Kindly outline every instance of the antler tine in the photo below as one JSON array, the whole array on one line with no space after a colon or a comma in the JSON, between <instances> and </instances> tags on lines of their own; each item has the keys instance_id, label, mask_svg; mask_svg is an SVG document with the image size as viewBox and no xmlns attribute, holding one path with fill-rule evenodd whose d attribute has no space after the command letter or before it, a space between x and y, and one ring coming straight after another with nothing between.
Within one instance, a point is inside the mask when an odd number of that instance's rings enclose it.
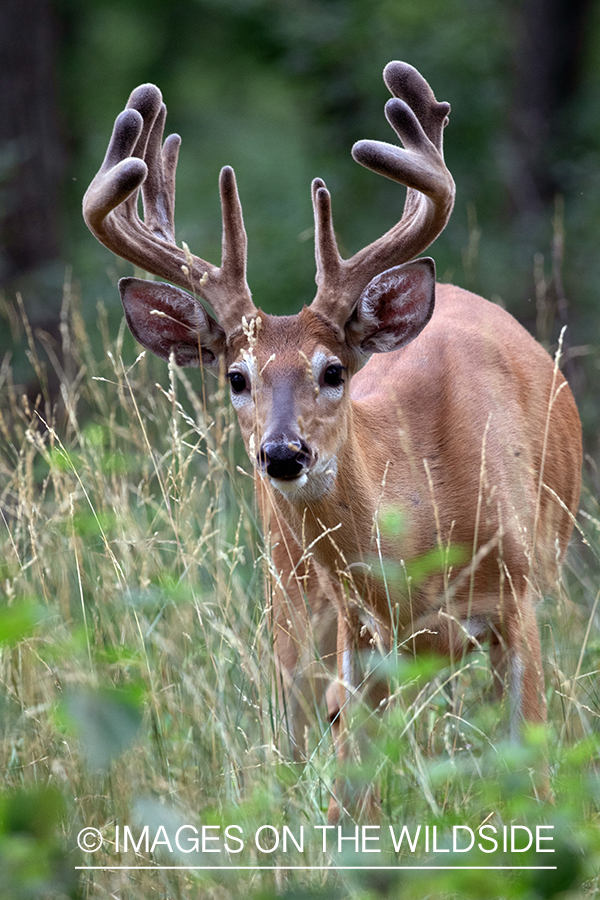
<instances>
[{"instance_id":1,"label":"antler tine","mask_svg":"<svg viewBox=\"0 0 600 900\"><path fill-rule=\"evenodd\" d=\"M212 305L223 328L228 331L238 326L242 315L250 315L256 311L246 281L246 235L233 170L223 169L220 182L223 224L223 256L220 268L176 246L174 225L175 179L180 141L178 134L171 135L162 143L166 111L159 88L146 83L132 92L125 110L117 117L104 162L85 195L83 203L84 219L92 232L106 247L144 270L198 293ZM140 189L143 197L144 221L140 219L137 208Z\"/></svg>"},{"instance_id":2,"label":"antler tine","mask_svg":"<svg viewBox=\"0 0 600 900\"><path fill-rule=\"evenodd\" d=\"M454 200L454 182L443 160L442 139L450 108L449 103L438 103L426 80L410 65L400 62L391 62L384 69L384 80L394 97L386 103L385 112L388 121L402 142L403 147L379 141L364 140L356 143L352 149L353 158L365 167L408 187L402 218L385 235L347 260L341 259L335 240L329 195L321 181L317 190L313 189L315 220L318 292L312 308L341 332L362 291L372 278L386 269L407 261L424 251L443 230L452 211Z\"/></svg>"},{"instance_id":3,"label":"antler tine","mask_svg":"<svg viewBox=\"0 0 600 900\"><path fill-rule=\"evenodd\" d=\"M432 90L427 82L419 72L412 66L404 62L392 61L385 66L383 74L384 82L393 96L404 100L415 113L425 133L442 156L443 154L443 129L448 123L448 118L450 111L450 104L446 102L437 102Z\"/></svg>"},{"instance_id":4,"label":"antler tine","mask_svg":"<svg viewBox=\"0 0 600 900\"><path fill-rule=\"evenodd\" d=\"M175 243L174 209L175 205L175 179L181 138L176 134L170 135L163 144L163 135L166 118L166 105L161 103L158 113L141 151L141 158L146 160L148 174L141 186L144 211L144 223L151 233L168 243ZM137 213L137 197L132 197L128 202L135 204ZM138 143L142 145L142 135Z\"/></svg>"},{"instance_id":5,"label":"antler tine","mask_svg":"<svg viewBox=\"0 0 600 900\"><path fill-rule=\"evenodd\" d=\"M327 277L332 281L336 272L338 276L343 262L340 256L333 227L331 208L331 197L323 179L317 178L312 181L312 196L315 226L315 250L317 269L317 284L320 284L322 279Z\"/></svg>"},{"instance_id":6,"label":"antler tine","mask_svg":"<svg viewBox=\"0 0 600 900\"><path fill-rule=\"evenodd\" d=\"M230 166L226 166L221 169L219 183L222 212L222 273L234 283L246 282L247 240L234 170Z\"/></svg>"}]
</instances>

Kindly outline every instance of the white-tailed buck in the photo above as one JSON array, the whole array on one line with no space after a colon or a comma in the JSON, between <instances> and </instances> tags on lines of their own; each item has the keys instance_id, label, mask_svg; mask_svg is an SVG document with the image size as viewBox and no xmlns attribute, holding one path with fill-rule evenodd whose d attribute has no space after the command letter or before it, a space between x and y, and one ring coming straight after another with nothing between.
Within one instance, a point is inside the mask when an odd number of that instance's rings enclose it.
<instances>
[{"instance_id":1,"label":"white-tailed buck","mask_svg":"<svg viewBox=\"0 0 600 900\"><path fill-rule=\"evenodd\" d=\"M433 260L417 258L445 228L454 203L454 182L444 163L441 143L450 105L437 102L427 82L408 64L392 61L383 73L392 97L386 105L386 117L404 146L361 140L351 150L356 161L408 188L402 218L384 236L346 260L338 254L328 190L319 178L312 183L318 288L313 303L294 316L271 316L256 309L246 280L246 237L234 174L227 166L220 175L223 232L220 268L177 247L174 232L175 174L180 138L173 134L162 143L166 112L159 89L149 84L136 88L116 122L104 163L84 197L84 217L90 229L105 246L141 268L187 289L136 278L121 279L120 290L128 325L139 342L165 360L172 354L180 366L225 367L246 448L255 470L263 522L272 535L275 578L273 617L275 645L292 740L301 746L308 687L322 697L324 680L315 674L315 640L324 659L337 660L337 678L326 696L341 756L345 746L344 708L356 684L360 651L376 645L384 655L400 642L405 648L457 657L488 639L496 685L509 682L512 724L545 722L547 712L535 602L555 580L569 540L580 491L581 428L572 393L550 356L504 309L455 286L436 285ZM407 561L449 546L461 547L467 558L450 568L441 566L415 586L402 579L384 579L376 560ZM401 509L407 526L396 536L376 527L383 510ZM373 686L371 701L382 700L381 685ZM338 818L339 802L330 804L330 820ZM200 300L209 302L218 320L208 314ZM145 220L137 213L141 189Z\"/></svg>"}]
</instances>

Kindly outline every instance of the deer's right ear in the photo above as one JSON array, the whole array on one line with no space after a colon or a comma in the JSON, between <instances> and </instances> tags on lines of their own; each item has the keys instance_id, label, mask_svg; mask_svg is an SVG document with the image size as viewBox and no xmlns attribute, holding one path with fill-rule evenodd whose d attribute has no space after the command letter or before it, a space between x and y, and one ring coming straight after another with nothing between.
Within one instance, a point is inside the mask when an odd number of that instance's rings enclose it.
<instances>
[{"instance_id":1,"label":"deer's right ear","mask_svg":"<svg viewBox=\"0 0 600 900\"><path fill-rule=\"evenodd\" d=\"M218 359L226 349L226 337L223 329L192 296L180 289L168 284L129 277L120 279L119 288L128 326L136 340L156 355L168 361L173 351L177 365L184 367L218 366Z\"/></svg>"}]
</instances>

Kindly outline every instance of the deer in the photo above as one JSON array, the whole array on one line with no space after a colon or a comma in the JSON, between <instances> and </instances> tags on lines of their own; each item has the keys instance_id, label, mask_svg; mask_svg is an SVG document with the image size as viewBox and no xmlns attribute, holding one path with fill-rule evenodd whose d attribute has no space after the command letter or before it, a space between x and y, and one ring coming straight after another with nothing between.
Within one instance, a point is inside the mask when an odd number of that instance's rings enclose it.
<instances>
[{"instance_id":1,"label":"deer","mask_svg":"<svg viewBox=\"0 0 600 900\"><path fill-rule=\"evenodd\" d=\"M139 343L164 360L226 374L246 451L253 467L263 527L272 537L272 622L278 681L294 754L301 756L309 704L325 699L339 759L348 757L351 702L361 689L374 710L386 705L386 681L372 675L365 688L364 655L374 648L384 656L398 649L456 659L488 642L495 693L509 695L511 736L546 722L546 698L536 603L557 581L578 508L582 461L581 425L573 395L555 360L505 309L459 287L436 283L434 260L420 256L444 229L454 207L455 185L443 157L443 135L451 106L437 101L427 81L410 64L394 61L385 66L383 79L391 95L384 112L400 144L361 139L351 148L355 162L407 188L402 217L382 236L347 259L340 255L333 223L331 196L322 178L312 181L317 289L312 303L293 316L267 315L254 305L246 277L247 239L234 171L221 169L222 255L219 267L176 245L174 224L175 176L181 138L174 133L163 141L166 111L159 88L149 83L136 88L116 122L104 161L84 196L83 214L90 231L111 251L166 283L132 277L121 278L119 289L128 326ZM434 570L412 589L407 579L384 579L376 560L403 562L449 547L463 548L464 561ZM377 805L376 789L354 796L341 778L332 791L327 820ZM400 510L407 525L396 535L377 527L384 510ZM540 798L551 798L547 768L539 777ZM143 219L137 210L141 192Z\"/></svg>"}]
</instances>

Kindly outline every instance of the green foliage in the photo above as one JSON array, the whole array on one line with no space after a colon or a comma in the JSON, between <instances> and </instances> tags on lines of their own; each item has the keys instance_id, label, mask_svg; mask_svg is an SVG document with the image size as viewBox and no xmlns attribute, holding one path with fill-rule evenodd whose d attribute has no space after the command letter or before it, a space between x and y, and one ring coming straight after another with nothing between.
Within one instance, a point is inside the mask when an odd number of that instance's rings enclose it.
<instances>
[{"instance_id":1,"label":"green foliage","mask_svg":"<svg viewBox=\"0 0 600 900\"><path fill-rule=\"evenodd\" d=\"M31 635L40 621L45 617L45 610L39 603L24 598L17 603L9 606L0 601L0 646L4 644L15 644Z\"/></svg>"},{"instance_id":2,"label":"green foliage","mask_svg":"<svg viewBox=\"0 0 600 900\"><path fill-rule=\"evenodd\" d=\"M63 824L67 817L65 798L59 789L48 785L32 786L7 790L0 798L0 895L7 900L44 900L48 898L75 898L81 896L77 883L78 879L68 853L60 839Z\"/></svg>"},{"instance_id":3,"label":"green foliage","mask_svg":"<svg viewBox=\"0 0 600 900\"><path fill-rule=\"evenodd\" d=\"M87 764L91 771L100 771L109 769L113 760L122 754L138 735L142 719L140 707L139 690L129 684L126 691L105 688L101 690L77 689L70 691L65 698L63 713L80 745ZM121 655L117 660L122 664L125 658Z\"/></svg>"}]
</instances>

